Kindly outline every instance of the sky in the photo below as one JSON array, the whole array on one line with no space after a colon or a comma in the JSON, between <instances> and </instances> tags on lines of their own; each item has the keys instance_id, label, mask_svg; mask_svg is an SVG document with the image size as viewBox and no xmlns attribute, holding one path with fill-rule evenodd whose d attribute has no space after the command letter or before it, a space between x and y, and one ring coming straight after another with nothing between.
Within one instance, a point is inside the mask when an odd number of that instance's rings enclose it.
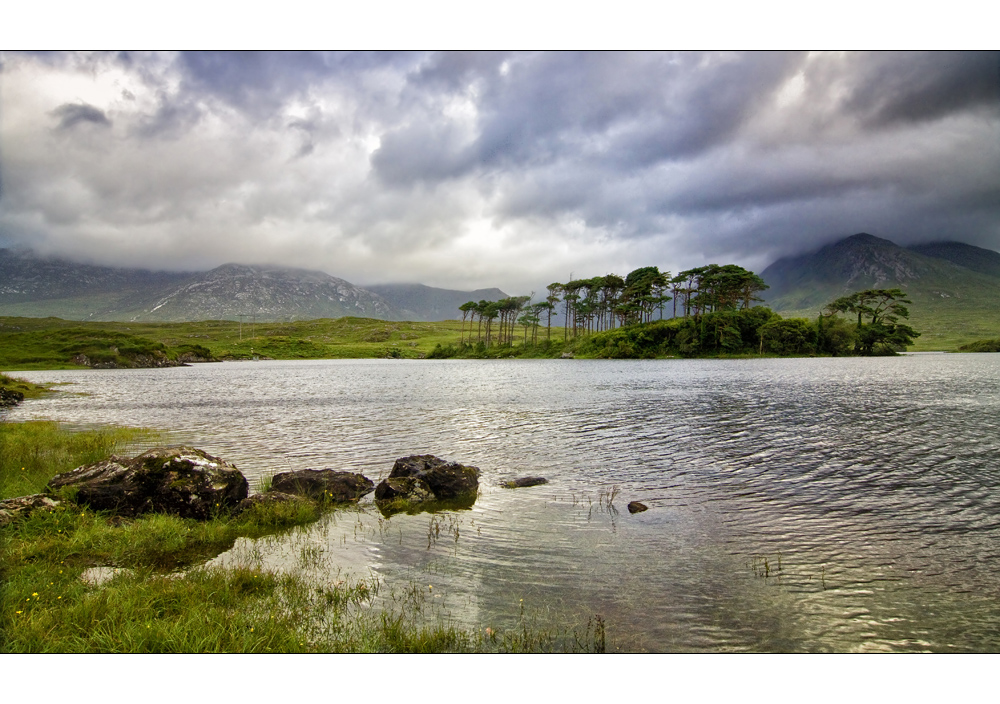
<instances>
[{"instance_id":1,"label":"sky","mask_svg":"<svg viewBox=\"0 0 1000 704\"><path fill-rule=\"evenodd\" d=\"M513 295L542 291L547 283L653 266L672 273L709 263L737 263L758 272L781 256L802 253L862 231L902 244L952 239L1000 251L1000 52L733 52L484 52L38 53L6 51L0 59L0 244L97 264L194 271L234 262L317 269L360 285L413 282L466 290L496 286Z\"/></svg>"}]
</instances>

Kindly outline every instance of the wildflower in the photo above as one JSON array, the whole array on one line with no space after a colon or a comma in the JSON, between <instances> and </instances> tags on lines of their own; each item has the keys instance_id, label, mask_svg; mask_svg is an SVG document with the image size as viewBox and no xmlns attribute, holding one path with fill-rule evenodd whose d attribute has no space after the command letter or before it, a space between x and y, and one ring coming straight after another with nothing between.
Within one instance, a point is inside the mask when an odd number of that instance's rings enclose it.
<instances>
[{"instance_id":1,"label":"wildflower","mask_svg":"<svg viewBox=\"0 0 1000 704\"><path fill-rule=\"evenodd\" d=\"M63 597L59 596L58 595L57 599L61 599Z\"/></svg>"},{"instance_id":2,"label":"wildflower","mask_svg":"<svg viewBox=\"0 0 1000 704\"><path fill-rule=\"evenodd\" d=\"M32 597L37 597L39 593L35 592L33 594L32 592Z\"/></svg>"}]
</instances>

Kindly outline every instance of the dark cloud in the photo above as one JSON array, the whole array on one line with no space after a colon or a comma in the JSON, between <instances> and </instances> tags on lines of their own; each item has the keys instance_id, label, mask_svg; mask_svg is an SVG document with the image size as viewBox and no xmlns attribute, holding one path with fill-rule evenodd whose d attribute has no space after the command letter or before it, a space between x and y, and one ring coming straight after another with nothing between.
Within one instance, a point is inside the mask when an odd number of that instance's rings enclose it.
<instances>
[{"instance_id":1,"label":"dark cloud","mask_svg":"<svg viewBox=\"0 0 1000 704\"><path fill-rule=\"evenodd\" d=\"M1000 54L993 52L919 53L434 52L5 54L1 236L21 245L42 242L54 252L104 251L110 263L177 266L254 260L320 268L356 281L413 280L452 286L500 285L514 292L565 277L569 268L581 275L654 263L672 271L710 259L758 266L862 230L903 243L949 238L1000 249L1000 87ZM59 133L80 135L53 145L53 119Z\"/></svg>"},{"instance_id":2,"label":"dark cloud","mask_svg":"<svg viewBox=\"0 0 1000 704\"><path fill-rule=\"evenodd\" d=\"M60 130L67 130L81 124L92 124L107 127L111 127L111 122L103 111L91 105L85 104L73 104L65 103L55 109L50 113L59 120L56 128Z\"/></svg>"},{"instance_id":3,"label":"dark cloud","mask_svg":"<svg viewBox=\"0 0 1000 704\"><path fill-rule=\"evenodd\" d=\"M976 108L995 108L1000 100L1000 52L906 52L900 53L880 52L853 54L849 56L851 81L844 108L858 115L868 125L877 127L939 119L948 115Z\"/></svg>"}]
</instances>

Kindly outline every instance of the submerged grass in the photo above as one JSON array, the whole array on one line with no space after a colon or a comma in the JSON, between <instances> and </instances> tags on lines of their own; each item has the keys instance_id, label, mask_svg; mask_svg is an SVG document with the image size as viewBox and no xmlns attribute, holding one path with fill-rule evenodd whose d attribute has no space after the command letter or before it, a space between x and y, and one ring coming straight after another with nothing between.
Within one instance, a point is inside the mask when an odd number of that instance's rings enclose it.
<instances>
[{"instance_id":1,"label":"submerged grass","mask_svg":"<svg viewBox=\"0 0 1000 704\"><path fill-rule=\"evenodd\" d=\"M292 530L319 518L320 507L302 502L260 505L236 517L221 516L202 522L157 513L126 520L64 502L56 511L35 513L0 528L0 651L14 653L75 652L228 652L499 652L604 651L604 626L601 620L599 640L588 622L587 633L553 633L536 627L522 612L516 628L467 629L428 620L427 595L415 586L389 589L378 579L320 585L296 575L272 573L251 562L228 568L200 566L204 561L233 547L238 537L256 538ZM72 432L53 423L0 423L0 498L40 491L52 475L104 456L137 439L148 437L149 431L119 428ZM113 578L101 584L85 578L92 567L118 567Z\"/></svg>"}]
</instances>

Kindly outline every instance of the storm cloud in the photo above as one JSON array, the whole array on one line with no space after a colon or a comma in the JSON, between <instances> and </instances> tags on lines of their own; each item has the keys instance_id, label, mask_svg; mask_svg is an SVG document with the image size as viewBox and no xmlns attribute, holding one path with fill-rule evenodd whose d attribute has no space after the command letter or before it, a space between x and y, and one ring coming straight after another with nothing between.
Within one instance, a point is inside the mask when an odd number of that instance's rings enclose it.
<instances>
[{"instance_id":1,"label":"storm cloud","mask_svg":"<svg viewBox=\"0 0 1000 704\"><path fill-rule=\"evenodd\" d=\"M452 288L500 287L511 293L527 293L570 275L590 276L653 264L672 272L709 262L738 263L758 271L779 256L797 254L862 230L903 244L950 239L1000 250L1000 52L864 53L533 53L527 52L363 53L226 53L4 54L0 85L0 246L17 246L95 263L174 269L206 269L231 261L317 268L356 283L417 282Z\"/></svg>"}]
</instances>

